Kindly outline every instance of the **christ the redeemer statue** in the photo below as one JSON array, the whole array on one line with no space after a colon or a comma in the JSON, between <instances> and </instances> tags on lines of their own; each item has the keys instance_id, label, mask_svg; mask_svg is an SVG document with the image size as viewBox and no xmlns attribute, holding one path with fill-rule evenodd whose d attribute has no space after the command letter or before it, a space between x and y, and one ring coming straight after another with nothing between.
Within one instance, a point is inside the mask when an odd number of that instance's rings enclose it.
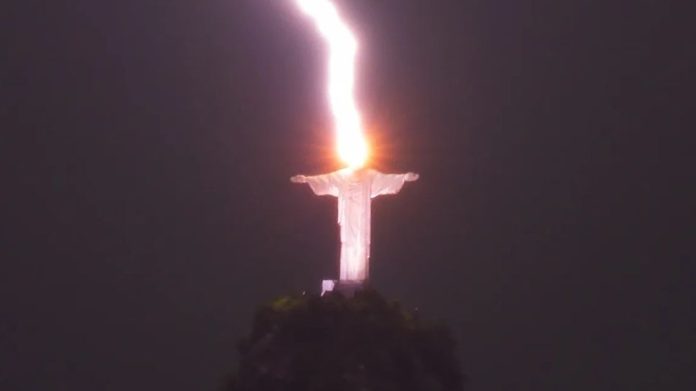
<instances>
[{"instance_id":1,"label":"christ the redeemer statue","mask_svg":"<svg viewBox=\"0 0 696 391\"><path fill-rule=\"evenodd\" d=\"M369 268L371 203L371 199L381 195L398 193L406 182L418 180L418 174L413 173L397 174L385 174L370 168L346 168L326 174L313 176L296 175L289 179L294 183L308 183L315 195L330 195L338 198L338 223L340 227L341 250L340 261L340 281L360 283L368 278Z\"/></svg>"}]
</instances>

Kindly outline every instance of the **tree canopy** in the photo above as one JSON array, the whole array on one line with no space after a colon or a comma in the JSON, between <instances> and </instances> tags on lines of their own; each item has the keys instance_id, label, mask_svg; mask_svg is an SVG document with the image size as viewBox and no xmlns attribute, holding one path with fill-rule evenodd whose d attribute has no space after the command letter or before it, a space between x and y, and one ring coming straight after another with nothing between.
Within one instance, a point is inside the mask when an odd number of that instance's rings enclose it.
<instances>
[{"instance_id":1,"label":"tree canopy","mask_svg":"<svg viewBox=\"0 0 696 391\"><path fill-rule=\"evenodd\" d=\"M374 290L363 290L348 299L339 293L330 293L323 296L282 297L258 309L254 319L252 333L239 343L239 368L230 377L225 387L226 391L351 391L355 390L400 391L463 390L463 378L455 352L455 342L447 328L442 325L427 324L415 314L402 309L398 303L387 301Z\"/></svg>"}]
</instances>

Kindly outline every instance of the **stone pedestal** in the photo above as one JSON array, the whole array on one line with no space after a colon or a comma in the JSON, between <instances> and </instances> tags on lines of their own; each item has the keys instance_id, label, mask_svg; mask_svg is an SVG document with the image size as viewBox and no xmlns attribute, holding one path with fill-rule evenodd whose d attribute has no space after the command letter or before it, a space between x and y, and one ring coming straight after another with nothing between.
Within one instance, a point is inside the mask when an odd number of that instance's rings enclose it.
<instances>
[{"instance_id":1,"label":"stone pedestal","mask_svg":"<svg viewBox=\"0 0 696 391\"><path fill-rule=\"evenodd\" d=\"M322 296L327 292L335 291L339 292L346 297L351 297L358 291L365 287L365 281L339 280L322 280Z\"/></svg>"}]
</instances>

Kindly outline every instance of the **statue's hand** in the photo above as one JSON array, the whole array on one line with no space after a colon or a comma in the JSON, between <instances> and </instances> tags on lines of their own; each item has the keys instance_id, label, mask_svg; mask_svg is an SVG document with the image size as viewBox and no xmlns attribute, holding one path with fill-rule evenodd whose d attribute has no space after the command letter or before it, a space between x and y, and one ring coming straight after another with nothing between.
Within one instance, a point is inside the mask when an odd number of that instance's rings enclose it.
<instances>
[{"instance_id":1,"label":"statue's hand","mask_svg":"<svg viewBox=\"0 0 696 391\"><path fill-rule=\"evenodd\" d=\"M290 178L290 181L293 183L307 183L307 177L303 175L295 175Z\"/></svg>"},{"instance_id":2,"label":"statue's hand","mask_svg":"<svg viewBox=\"0 0 696 391\"><path fill-rule=\"evenodd\" d=\"M415 181L419 179L419 174L413 173L414 172L410 172L406 174L405 179L407 182L411 182Z\"/></svg>"}]
</instances>

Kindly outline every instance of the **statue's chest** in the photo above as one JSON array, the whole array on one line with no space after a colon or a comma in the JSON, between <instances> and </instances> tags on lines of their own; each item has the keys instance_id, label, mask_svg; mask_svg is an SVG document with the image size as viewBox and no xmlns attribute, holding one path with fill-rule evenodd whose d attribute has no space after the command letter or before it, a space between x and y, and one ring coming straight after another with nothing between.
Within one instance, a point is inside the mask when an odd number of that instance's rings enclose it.
<instances>
[{"instance_id":1,"label":"statue's chest","mask_svg":"<svg viewBox=\"0 0 696 391\"><path fill-rule=\"evenodd\" d=\"M344 197L352 203L357 203L364 202L369 199L370 183L369 181L350 181L345 184L344 190Z\"/></svg>"}]
</instances>

